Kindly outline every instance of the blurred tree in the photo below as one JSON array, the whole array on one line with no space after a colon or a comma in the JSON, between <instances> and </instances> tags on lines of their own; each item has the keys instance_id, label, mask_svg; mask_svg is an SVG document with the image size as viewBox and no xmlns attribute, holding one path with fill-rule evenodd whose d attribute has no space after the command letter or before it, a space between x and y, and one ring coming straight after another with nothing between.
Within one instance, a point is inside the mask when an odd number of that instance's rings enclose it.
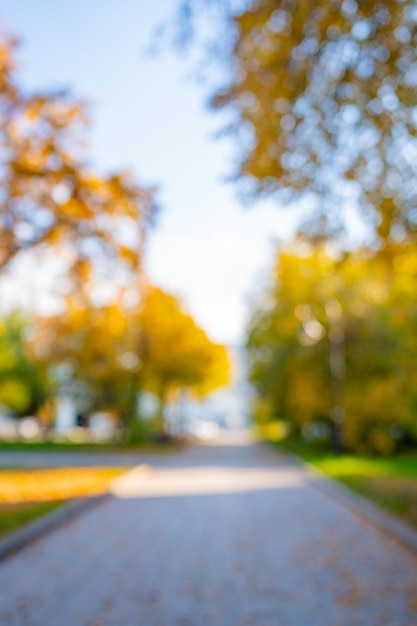
<instances>
[{"instance_id":1,"label":"blurred tree","mask_svg":"<svg viewBox=\"0 0 417 626\"><path fill-rule=\"evenodd\" d=\"M322 425L332 426L331 416L334 400L331 387L331 334L338 330L331 319L331 310L337 300L343 325L345 371L340 392L340 400L346 414L343 427L345 444L349 450L391 453L401 440L408 437L416 441L417 427L415 412L417 399L414 363L417 355L416 324L417 255L413 244L392 252L394 260L362 250L344 256L328 253L324 247L310 248L301 242L278 253L272 284L262 301L258 298L249 328L248 339L251 379L258 395L254 408L255 417L261 424L279 420L287 421L295 434L321 432Z\"/></svg>"},{"instance_id":2,"label":"blurred tree","mask_svg":"<svg viewBox=\"0 0 417 626\"><path fill-rule=\"evenodd\" d=\"M27 333L29 327L28 322L19 312L13 312L0 321L0 405L4 405L16 415L36 414L45 402L51 390L51 384L44 366L34 355L31 351Z\"/></svg>"},{"instance_id":3,"label":"blurred tree","mask_svg":"<svg viewBox=\"0 0 417 626\"><path fill-rule=\"evenodd\" d=\"M163 410L170 394L178 389L187 389L199 396L228 383L229 365L225 349L209 340L203 330L199 328L191 317L183 312L180 301L173 296L148 284L143 290L139 305L133 306L126 305L122 291L118 299L100 307L87 299L88 288L82 298L78 293L68 297L66 309L61 315L39 321L34 347L38 358L55 367L64 365L68 370L68 378L72 387L70 392L79 403L90 410L101 410L112 411L126 425L136 417L137 394L145 389L154 393L160 401L159 429L163 429Z\"/></svg>"},{"instance_id":4,"label":"blurred tree","mask_svg":"<svg viewBox=\"0 0 417 626\"><path fill-rule=\"evenodd\" d=\"M126 310L123 305L122 297L101 307L76 294L68 296L65 310L58 316L39 319L33 344L33 348L39 359L43 359L52 371L57 372L60 379L60 371L64 368L65 377L61 375L60 385L68 388L67 393L72 396L79 409L85 411L109 411L126 424L136 413L136 396L138 389L138 378L139 360L131 345L132 331Z\"/></svg>"},{"instance_id":5,"label":"blurred tree","mask_svg":"<svg viewBox=\"0 0 417 626\"><path fill-rule=\"evenodd\" d=\"M243 186L244 193L276 193L281 203L303 200L307 215L304 231L310 235L335 234L345 227L347 214L355 207L368 231L383 240L401 237L406 233L415 234L417 229L416 192L417 112L417 10L414 0L255 0L228 2L221 0L208 3L192 0L181 3L179 32L184 43L200 28L202 39L222 49L225 72L224 85L216 90L212 102L214 107L226 108L232 112L230 127L239 142L239 175L248 184ZM228 24L228 37L211 37L199 18L207 5L218 16L223 8L221 25Z\"/></svg>"},{"instance_id":6,"label":"blurred tree","mask_svg":"<svg viewBox=\"0 0 417 626\"><path fill-rule=\"evenodd\" d=\"M150 284L145 290L138 317L141 336L141 375L143 387L157 394L160 402L160 430L164 425L164 408L170 394L178 389L188 389L200 398L211 391L228 383L230 366L225 348L212 342L201 328L199 328L191 316L185 313L179 300L175 297Z\"/></svg>"},{"instance_id":7,"label":"blurred tree","mask_svg":"<svg viewBox=\"0 0 417 626\"><path fill-rule=\"evenodd\" d=\"M210 393L229 384L230 380L230 360L229 355L225 346L210 341L205 347L204 371L199 380L190 386L191 393L198 399L204 399Z\"/></svg>"},{"instance_id":8,"label":"blurred tree","mask_svg":"<svg viewBox=\"0 0 417 626\"><path fill-rule=\"evenodd\" d=\"M0 186L0 272L19 252L38 246L56 246L70 243L73 256L83 259L103 258L120 260L137 266L146 223L153 210L152 190L139 187L127 172L102 177L88 169L82 159L83 137L86 124L86 106L73 100L65 93L41 93L27 94L16 81L15 49L16 42L3 34L0 39L0 143L2 155Z\"/></svg>"}]
</instances>

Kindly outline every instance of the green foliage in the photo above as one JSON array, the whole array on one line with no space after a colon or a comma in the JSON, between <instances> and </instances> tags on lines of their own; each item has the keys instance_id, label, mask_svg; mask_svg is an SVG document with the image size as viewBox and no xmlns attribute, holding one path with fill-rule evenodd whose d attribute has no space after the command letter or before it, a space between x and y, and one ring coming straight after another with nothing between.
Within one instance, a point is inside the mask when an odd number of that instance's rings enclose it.
<instances>
[{"instance_id":1,"label":"green foliage","mask_svg":"<svg viewBox=\"0 0 417 626\"><path fill-rule=\"evenodd\" d=\"M131 413L130 418L125 423L123 434L123 444L130 445L151 444L155 442L160 434L160 426L157 415L152 418L148 416L144 417L141 415L139 409L139 413Z\"/></svg>"},{"instance_id":2,"label":"green foliage","mask_svg":"<svg viewBox=\"0 0 417 626\"><path fill-rule=\"evenodd\" d=\"M346 415L343 425L344 446L348 449L363 453L374 452L383 455L391 454L404 441L417 441L415 358L417 354L415 293L417 286L417 253L412 245L377 254L359 250L351 254L340 256L327 252L325 247L309 248L301 242L278 253L273 282L263 303L257 304L250 323L247 342L250 365L250 377L257 393L253 412L259 424L285 419L291 427L293 434L316 438L330 432L332 425L331 412L336 400L332 373L334 354L331 342L339 341L340 371L337 402L343 405ZM335 301L340 309L340 320L336 323L332 316Z\"/></svg>"},{"instance_id":3,"label":"green foliage","mask_svg":"<svg viewBox=\"0 0 417 626\"><path fill-rule=\"evenodd\" d=\"M323 447L316 444L306 444L299 440L287 439L280 444L296 454L324 473L339 481L393 513L405 518L417 527L417 510L416 506L417 496L416 478L417 474L417 457L415 453L395 455L389 458L367 458L347 455L339 456L330 455Z\"/></svg>"},{"instance_id":4,"label":"green foliage","mask_svg":"<svg viewBox=\"0 0 417 626\"><path fill-rule=\"evenodd\" d=\"M26 335L28 323L17 311L0 321L0 403L11 409L14 413L22 415L36 413L46 400L50 389L50 384L45 367L31 352Z\"/></svg>"}]
</instances>

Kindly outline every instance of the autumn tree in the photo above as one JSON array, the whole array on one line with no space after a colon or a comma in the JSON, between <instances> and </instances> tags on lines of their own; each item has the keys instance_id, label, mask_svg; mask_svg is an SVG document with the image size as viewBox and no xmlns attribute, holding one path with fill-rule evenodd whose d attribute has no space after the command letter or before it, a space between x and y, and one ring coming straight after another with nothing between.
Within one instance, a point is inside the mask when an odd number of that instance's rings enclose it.
<instances>
[{"instance_id":1,"label":"autumn tree","mask_svg":"<svg viewBox=\"0 0 417 626\"><path fill-rule=\"evenodd\" d=\"M402 440L416 440L417 432L415 409L417 399L414 363L417 355L415 294L417 287L417 256L413 245L398 248L391 261L365 250L359 250L347 255L328 251L322 246L315 249L305 243L297 243L278 252L270 287L263 297L258 297L248 331L248 344L251 380L256 390L254 415L259 424L267 424L283 420L290 426L294 435L314 433L333 427L332 416L333 402L331 380L332 359L331 342L339 338L343 343L344 370L340 400L345 416L343 424L344 445L349 449L359 451L374 451L383 454L391 453ZM331 317L336 302L340 312L340 326L336 328Z\"/></svg>"},{"instance_id":2,"label":"autumn tree","mask_svg":"<svg viewBox=\"0 0 417 626\"><path fill-rule=\"evenodd\" d=\"M160 400L160 428L163 429L164 421L164 408L171 393L179 389L188 389L198 397L202 397L211 391L228 383L230 367L225 348L211 341L190 315L185 312L179 299L150 284L145 290L138 314L141 350L140 357L142 366L140 375L143 387L154 393Z\"/></svg>"},{"instance_id":3,"label":"autumn tree","mask_svg":"<svg viewBox=\"0 0 417 626\"><path fill-rule=\"evenodd\" d=\"M89 411L96 410L110 411L128 428L137 420L137 400L140 393L145 390L153 392L161 404L157 428L163 430L165 405L175 391L185 389L199 397L203 397L211 391L228 383L229 363L225 348L209 340L206 334L184 310L179 299L156 287L146 284L142 290L139 303L134 305L126 301L126 292L122 290L117 298L100 306L87 299L88 288L82 298L75 294L67 297L65 310L59 315L39 320L33 342L33 349L38 359L50 367L51 371L59 372L63 365L66 373L69 390L76 404Z\"/></svg>"},{"instance_id":4,"label":"autumn tree","mask_svg":"<svg viewBox=\"0 0 417 626\"><path fill-rule=\"evenodd\" d=\"M83 159L83 142L87 120L85 104L75 100L66 93L27 93L18 82L16 68L16 42L2 33L0 40L0 142L2 154L0 185L0 272L22 251L43 246L71 246L74 259L117 260L132 265L138 264L145 227L153 210L152 190L140 187L127 172L105 175L98 174L87 167Z\"/></svg>"},{"instance_id":5,"label":"autumn tree","mask_svg":"<svg viewBox=\"0 0 417 626\"><path fill-rule=\"evenodd\" d=\"M37 319L33 342L33 350L39 360L43 361L50 372L72 398L76 407L80 410L87 412L103 410L112 412L119 421L125 424L136 415L136 398L139 388L139 378L138 374L139 358L134 350L135 328L123 303L123 292L118 298L99 306L92 301L71 294L66 298L65 309L57 316Z\"/></svg>"},{"instance_id":6,"label":"autumn tree","mask_svg":"<svg viewBox=\"0 0 417 626\"><path fill-rule=\"evenodd\" d=\"M413 0L396 1L388 0L255 0L228 2L221 0L205 3L193 0L181 3L179 33L185 42L197 32L208 45L210 55L214 44L220 51L222 85L215 85L212 105L230 112L230 130L237 139L239 164L237 174L242 181L244 194L274 194L280 202L304 208L306 220L304 231L310 235L333 235L347 225L347 213L356 209L370 237L373 233L382 240L401 237L408 233L415 235L417 227L416 182L417 119L416 114L417 56L417 12ZM201 17L207 9L217 20L208 32Z\"/></svg>"}]
</instances>

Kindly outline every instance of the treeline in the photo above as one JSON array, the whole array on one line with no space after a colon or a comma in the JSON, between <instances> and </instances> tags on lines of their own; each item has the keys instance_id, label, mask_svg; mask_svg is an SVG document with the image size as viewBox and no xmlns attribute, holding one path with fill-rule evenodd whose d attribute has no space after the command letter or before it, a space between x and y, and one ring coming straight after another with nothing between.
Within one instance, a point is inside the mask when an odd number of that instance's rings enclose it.
<instances>
[{"instance_id":1,"label":"treeline","mask_svg":"<svg viewBox=\"0 0 417 626\"><path fill-rule=\"evenodd\" d=\"M227 129L235 140L236 152L234 176L245 199L263 197L275 200L285 221L284 206L304 239L279 251L270 284L255 302L247 339L251 380L256 389L255 418L269 433L287 429L294 435L333 440L333 448L387 454L404 444L416 441L416 316L417 166L417 90L417 14L414 0L379 0L331 2L296 0L251 0L231 3L190 0L180 19L179 40L186 48L191 40L221 70L219 81L209 83L212 107L227 113ZM353 250L353 234L368 250ZM209 18L212 25L211 38L205 26Z\"/></svg>"},{"instance_id":2,"label":"treeline","mask_svg":"<svg viewBox=\"0 0 417 626\"><path fill-rule=\"evenodd\" d=\"M184 310L179 299L150 284L142 289L140 301L134 305L125 304L122 292L117 299L99 307L74 295L68 297L65 309L59 315L29 318L20 312L12 312L0 321L0 404L13 416L37 415L45 428L54 427L57 396L70 397L76 409L84 415L102 411L111 414L118 425L130 433L141 429L140 393L151 392L159 402L159 409L151 426L155 434L162 434L165 428L164 413L167 403L174 402L180 392L200 399L213 390L227 384L229 379L229 361L226 349L210 340L206 334Z\"/></svg>"},{"instance_id":3,"label":"treeline","mask_svg":"<svg viewBox=\"0 0 417 626\"><path fill-rule=\"evenodd\" d=\"M337 434L344 449L362 453L390 454L400 447L417 441L417 305L415 297L417 286L417 251L414 244L392 245L379 252L361 249L342 254L328 245L314 246L300 240L278 250L269 286L256 298L248 331L247 346L250 364L250 379L257 393L252 412L261 430L278 435L284 433L330 443Z\"/></svg>"},{"instance_id":4,"label":"treeline","mask_svg":"<svg viewBox=\"0 0 417 626\"><path fill-rule=\"evenodd\" d=\"M17 42L3 31L0 35L0 142L2 153L0 188L0 278L7 277L10 288L19 287L23 267L30 270L24 281L28 291L40 270L54 282L52 294L54 314L40 316L36 293L26 312L10 312L0 301L0 405L14 416L37 415L47 428L53 424L56 410L55 400L58 395L69 397L81 415L97 411L110 411L120 424L132 428L137 424L138 396L143 390L153 393L160 402L155 427L161 433L164 429L164 406L183 390L198 398L228 381L229 364L225 348L214 343L185 311L179 299L148 283L143 266L144 247L154 222L157 206L155 189L138 184L131 172L100 173L88 165L85 137L88 123L87 106L67 92L29 92L19 82L16 58Z\"/></svg>"}]
</instances>

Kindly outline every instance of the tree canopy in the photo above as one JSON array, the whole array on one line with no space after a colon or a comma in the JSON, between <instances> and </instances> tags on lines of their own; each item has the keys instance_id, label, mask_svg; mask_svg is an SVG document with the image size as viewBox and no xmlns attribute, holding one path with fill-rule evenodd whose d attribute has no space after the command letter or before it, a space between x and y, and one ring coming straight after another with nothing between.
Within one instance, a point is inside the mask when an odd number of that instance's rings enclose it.
<instances>
[{"instance_id":1,"label":"tree canopy","mask_svg":"<svg viewBox=\"0 0 417 626\"><path fill-rule=\"evenodd\" d=\"M104 258L121 260L130 264L137 265L146 225L153 211L153 191L139 186L128 172L105 175L98 174L90 169L83 160L83 145L87 119L85 104L76 100L66 93L27 93L18 83L16 67L16 42L3 34L0 39L0 143L2 156L0 170L0 271L22 251L42 245L47 246L70 245L76 259Z\"/></svg>"},{"instance_id":2,"label":"tree canopy","mask_svg":"<svg viewBox=\"0 0 417 626\"><path fill-rule=\"evenodd\" d=\"M169 393L178 389L187 388L197 396L203 396L215 389L229 383L230 364L224 347L211 341L190 315L184 311L181 301L174 296L152 285L148 285L144 292L138 315L138 328L140 333L142 373L144 387L156 393L164 404Z\"/></svg>"},{"instance_id":3,"label":"tree canopy","mask_svg":"<svg viewBox=\"0 0 417 626\"><path fill-rule=\"evenodd\" d=\"M341 401L345 410L344 443L349 450L390 453L402 439L417 440L417 432L415 420L416 395L415 356L417 349L415 330L417 315L415 296L417 285L417 255L414 245L401 246L390 260L361 248L342 257L326 250L325 246L315 247L299 242L279 250L269 286L256 301L248 331L248 347L250 363L250 377L256 391L254 414L259 423L266 424L282 420L288 424L294 434L319 432L331 426L332 403L331 374L331 340L343 341L344 370L341 377ZM335 337L336 328L331 316L336 305L339 310L343 336Z\"/></svg>"},{"instance_id":4,"label":"tree canopy","mask_svg":"<svg viewBox=\"0 0 417 626\"><path fill-rule=\"evenodd\" d=\"M417 8L413 0L252 0L230 4L220 0L214 5L223 7L223 20L229 24L229 43L224 44L223 57L227 71L223 85L217 89L212 100L213 107L228 108L232 113L231 127L238 141L238 176L247 183L242 189L249 194L277 194L280 202L302 201L307 217L305 232L309 234L334 234L346 227L348 212L356 210L370 236L376 235L379 241L417 233L416 187L417 121ZM196 15L204 9L197 0L186 4ZM185 29L193 17L183 9Z\"/></svg>"},{"instance_id":5,"label":"tree canopy","mask_svg":"<svg viewBox=\"0 0 417 626\"><path fill-rule=\"evenodd\" d=\"M51 383L48 379L46 368L43 363L34 357L27 338L27 333L31 323L15 310L7 316L0 320L0 406L6 407L17 415L30 414L39 410L53 389Z\"/></svg>"},{"instance_id":6,"label":"tree canopy","mask_svg":"<svg viewBox=\"0 0 417 626\"><path fill-rule=\"evenodd\" d=\"M71 294L66 298L66 309L56 316L38 319L35 324L36 330L32 344L37 360L55 372L61 385L83 410L110 410L127 423L136 415L137 397L144 390L153 393L160 401L162 429L164 406L175 391L186 390L198 397L203 397L213 390L229 383L229 360L224 347L211 341L190 315L185 312L179 299L157 287L146 284L141 291L139 304L126 305L123 290L115 300L98 307L85 293L82 298Z\"/></svg>"}]
</instances>

